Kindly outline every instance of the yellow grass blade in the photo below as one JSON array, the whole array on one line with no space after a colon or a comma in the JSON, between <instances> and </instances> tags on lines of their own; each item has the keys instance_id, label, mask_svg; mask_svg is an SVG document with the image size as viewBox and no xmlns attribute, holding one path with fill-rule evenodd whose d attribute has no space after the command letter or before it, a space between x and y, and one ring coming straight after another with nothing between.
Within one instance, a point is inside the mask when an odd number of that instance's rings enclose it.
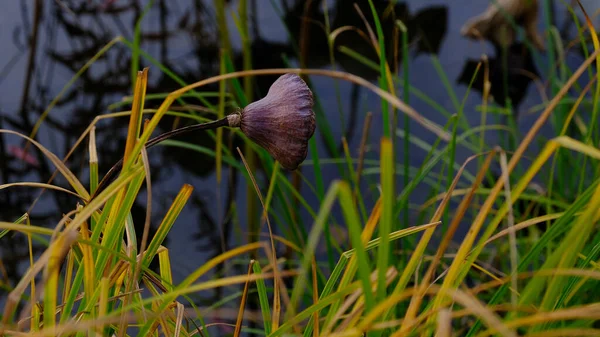
<instances>
[{"instance_id":1,"label":"yellow grass blade","mask_svg":"<svg viewBox=\"0 0 600 337\"><path fill-rule=\"evenodd\" d=\"M46 263L44 275L44 327L49 328L53 327L56 322L58 286L60 267L65 256L70 249L72 244L76 241L78 232L68 231L58 237L48 249L49 254Z\"/></svg>"},{"instance_id":2,"label":"yellow grass blade","mask_svg":"<svg viewBox=\"0 0 600 337\"><path fill-rule=\"evenodd\" d=\"M84 293L88 298L91 297L97 287L96 280L94 257L90 245L83 243L79 243L80 250L81 250L83 255L82 264L79 268L84 268L84 277L83 281L84 285ZM90 236L88 227L87 222L83 222L80 233L83 240L90 240Z\"/></svg>"},{"instance_id":3,"label":"yellow grass blade","mask_svg":"<svg viewBox=\"0 0 600 337\"><path fill-rule=\"evenodd\" d=\"M190 197L193 190L192 186L187 184L182 187L162 221L150 243L145 253L144 251L142 264L143 268L147 268L159 249L180 213L183 209Z\"/></svg>"},{"instance_id":4,"label":"yellow grass blade","mask_svg":"<svg viewBox=\"0 0 600 337\"><path fill-rule=\"evenodd\" d=\"M249 281L246 281L244 285L243 294L242 292L241 302L239 307L237 319L233 336L235 337L239 337L241 332L243 320L247 297L248 293ZM252 266L255 260L251 260L248 266L247 276L252 275Z\"/></svg>"},{"instance_id":5,"label":"yellow grass blade","mask_svg":"<svg viewBox=\"0 0 600 337\"><path fill-rule=\"evenodd\" d=\"M456 288L466 274L471 265L472 261L476 259L485 242L497 227L507 210L506 204L499 210L497 215L488 226L486 230L486 234L480 240L480 244L477 245L476 249L465 263L467 256L470 252L475 239L479 233L503 185L502 181L498 180L482 207L472 225L467 236L463 241L457 253L457 257L453 261L442 285L442 290L435 300L433 310L438 310L445 299L444 294L451 288ZM512 171L537 133L549 117L552 112L574 83L581 76L600 53L600 50L596 50L574 73L548 105L542 114L536 121L522 141L509 162L507 168L509 174ZM534 174L540 169L542 165L554 151L557 147L557 143L548 143L536 161L530 168L526 174L527 177L522 177L519 184L514 189L523 191L526 186L525 182L529 183ZM513 191L512 200L517 200L519 192Z\"/></svg>"},{"instance_id":6,"label":"yellow grass blade","mask_svg":"<svg viewBox=\"0 0 600 337\"><path fill-rule=\"evenodd\" d=\"M58 186L43 183L31 182L17 182L15 183L9 183L0 185L0 190L13 187L18 187L22 186L27 187L41 188L54 190L69 194L81 199L81 196L74 192ZM82 199L82 201L88 201L83 199Z\"/></svg>"},{"instance_id":7,"label":"yellow grass blade","mask_svg":"<svg viewBox=\"0 0 600 337\"><path fill-rule=\"evenodd\" d=\"M162 281L162 285L165 287L166 291L171 291L173 288L173 283L169 253L168 249L162 246L161 246L158 251L159 262L160 274Z\"/></svg>"},{"instance_id":8,"label":"yellow grass blade","mask_svg":"<svg viewBox=\"0 0 600 337\"><path fill-rule=\"evenodd\" d=\"M148 73L148 68L144 68L143 71L138 71L137 77L135 85L133 101L125 148L124 158L124 162L127 161L132 153L133 148L137 141L141 126L142 114L146 92Z\"/></svg>"},{"instance_id":9,"label":"yellow grass blade","mask_svg":"<svg viewBox=\"0 0 600 337\"><path fill-rule=\"evenodd\" d=\"M420 290L412 299L406 314L404 322L409 322L415 318L424 296L425 292L434 276L435 271L443 255L450 244L452 239L462 220L474 196L474 192L477 190L483 179L496 152L492 150L487 156L477 175L475 180L472 185L469 193L464 196L446 233L439 246L435 256L423 278L420 285ZM442 204L447 203L452 193L454 184L451 189L447 191L438 210L443 210ZM436 212L434 219L440 220L441 212ZM462 171L459 171L455 179L459 177ZM409 323L403 323L402 327L406 327ZM460 169L465 167L469 160Z\"/></svg>"}]
</instances>

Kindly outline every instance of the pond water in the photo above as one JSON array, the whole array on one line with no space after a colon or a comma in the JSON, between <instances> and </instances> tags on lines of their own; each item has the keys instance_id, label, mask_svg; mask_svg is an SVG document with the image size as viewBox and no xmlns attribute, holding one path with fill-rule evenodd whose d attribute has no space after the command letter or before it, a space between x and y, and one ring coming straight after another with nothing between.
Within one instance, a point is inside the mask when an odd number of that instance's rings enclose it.
<instances>
[{"instance_id":1,"label":"pond water","mask_svg":"<svg viewBox=\"0 0 600 337\"><path fill-rule=\"evenodd\" d=\"M83 0L79 1L13 1L4 3L0 18L0 127L29 134L44 110L73 76L104 46L118 35L132 41L134 25L143 9L138 1ZM197 153L171 147L158 147L150 152L153 186L152 225L156 227L183 183L191 184L195 189L189 203L182 212L166 242L171 254L176 283L220 250L223 231L227 242L245 234L231 231L232 221L223 224L227 205L234 201L242 229L244 225L246 182L240 173L228 178L228 170L223 171L225 180L217 185L213 159ZM497 54L492 44L472 41L461 36L460 29L467 19L485 11L488 1L456 0L450 1L414 0L396 3L395 13L408 27L410 34L410 54L398 57L408 57L410 84L452 114L456 112L456 103L448 93L436 67L438 61L458 99L462 100L475 63L483 53L494 59ZM219 38L213 1L164 1L155 1L141 24L141 48L189 84L219 73ZM109 106L131 94L131 49L118 42L69 88L42 124L36 139L62 158L95 117L110 112ZM382 129L379 98L346 82L311 75L312 84L337 145L344 134L348 137L350 149L356 154L366 112L374 112L367 158L377 160ZM279 67L299 65L295 45L288 32L297 40L304 1L249 0L254 68ZM30 151L31 157L17 158L23 142L14 135L0 135L0 183L23 181L44 182L53 174L54 167L38 151ZM106 172L123 154L127 118L117 118L98 123L97 134L101 173ZM73 209L75 200L66 194L45 192L31 211L32 224L54 226L62 213ZM29 259L25 237L17 236L1 239L0 257L13 285L20 278ZM13 221L27 211L40 192L29 188L0 189L0 221ZM525 111L542 101L532 81L517 80L510 83L513 104L519 112L519 128L525 131L537 116ZM307 67L331 69L325 36L318 24L309 29ZM350 25L364 29L364 24L349 1L328 0L328 11L332 28ZM173 91L181 86L142 57L141 66L150 66L148 94ZM360 75L376 83L377 73L361 65L337 50L335 68ZM409 104L427 118L443 126L448 119L413 92ZM338 43L367 56L374 52L352 31L340 35ZM465 100L465 113L472 126L480 123L480 115L476 108L481 102L481 93L476 90ZM88 175L85 144L68 162L79 177ZM234 20L227 17L236 68L241 66L241 43ZM561 2L555 1L556 25L566 37L573 36L572 27L564 27L565 11ZM411 121L411 129L415 136L430 144L437 138L433 134ZM143 224L146 196L143 192L133 209L133 217L139 225ZM262 77L256 80L255 97L263 97L274 77ZM415 146L410 150L410 165L420 167L427 153ZM533 70L543 78L548 67L545 54L538 53ZM339 177L336 165L325 165L322 171L326 184ZM310 18L316 22L323 22L322 1L316 0ZM206 136L193 135L183 139L211 147L211 141ZM320 132L316 130L320 157L330 157ZM302 191L312 207L318 208L318 201L307 188ZM411 203L423 202L427 192L416 191L411 197ZM174 120L167 117L159 128L164 131L172 127ZM382 17L389 2L375 1ZM237 1L228 1L227 14L237 9ZM366 1L358 1L366 16L371 17ZM372 206L377 190L363 197ZM462 162L470 153L459 150L457 162ZM33 48L28 39L35 30L38 35ZM309 182L313 179L311 169L303 169ZM576 55L566 61L576 64L582 60ZM487 140L492 144L498 140L491 134ZM161 101L152 101L146 107L154 107ZM217 86L209 86L204 90L217 91ZM66 187L63 178L56 182Z\"/></svg>"}]
</instances>

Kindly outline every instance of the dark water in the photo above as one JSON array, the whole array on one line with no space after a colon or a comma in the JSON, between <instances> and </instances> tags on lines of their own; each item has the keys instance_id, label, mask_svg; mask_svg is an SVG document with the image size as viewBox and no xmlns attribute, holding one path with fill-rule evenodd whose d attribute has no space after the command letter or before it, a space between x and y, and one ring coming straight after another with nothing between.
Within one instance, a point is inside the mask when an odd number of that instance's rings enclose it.
<instances>
[{"instance_id":1,"label":"dark water","mask_svg":"<svg viewBox=\"0 0 600 337\"><path fill-rule=\"evenodd\" d=\"M133 40L133 28L146 2L84 0L78 1L13 1L3 3L0 15L0 127L28 134L44 110L61 89L94 54L118 35ZM241 225L245 228L245 179L240 173L228 178L228 170L223 171L225 179L220 187L216 182L214 160L182 149L159 147L151 151L153 189L152 226L159 223L180 187L185 183L195 186L193 196L177 221L166 243L171 255L176 282L220 251L222 231L229 247L245 241L246 234L232 230L233 221L223 222L227 205L235 202ZM474 66L483 53L493 59L497 53L491 44L472 41L460 36L460 28L467 19L483 11L489 2L464 0L450 1L416 0L397 3L393 12L410 28L410 55L398 55L410 59L410 84L452 113L456 110L433 63L436 56L459 100L463 97ZM156 2L141 24L141 48L189 83L216 75L219 71L219 43L213 1L163 1ZM108 106L131 94L131 51L122 44L117 44L92 66L66 93L44 122L36 139L62 158L95 116L108 113ZM252 44L254 68L285 67L283 56L294 66L298 65L298 59L284 22L297 42L304 1L274 1L277 10L266 0L250 1ZM348 83L339 82L341 103L339 107L334 80L311 76L314 91L319 99L337 144L344 135L350 139L350 148L356 151L366 111L374 111L368 158L378 159L381 130L380 102L377 97ZM46 182L55 169L38 151L31 152L38 164L28 164L14 155L24 143L15 136L0 135L0 183L23 181ZM127 117L100 122L97 129L101 173L106 172L123 154ZM75 199L60 193L45 192L31 213L32 224L54 226L62 213L73 209ZM3 237L0 247L0 256L13 286L23 273L28 255L26 241L22 235ZM0 189L0 221L13 221L26 212L39 191L28 188ZM313 68L331 68L325 36L317 25L311 25L306 66ZM510 79L511 99L516 111L524 111L541 101L530 81L517 77ZM332 28L349 25L364 28L350 1L327 1ZM535 62L524 55L523 48L515 45L512 64L516 68L525 68L543 77L548 67L545 54L538 54ZM140 66L150 66L149 94L175 90L180 86L143 58ZM336 68L357 74L375 82L377 74L340 53L336 53ZM343 33L337 42L375 60L373 51L354 33ZM481 101L481 83L475 82L475 92L466 99L465 111L471 125L478 125L481 119L475 108ZM412 94L409 103L423 115L439 124L446 124L446 118ZM87 177L87 150L84 144L70 159L70 167L80 177ZM241 42L234 22L228 14L228 24L237 68L241 67ZM133 220L141 227L145 214L145 192L133 207ZM256 78L255 96L262 98L274 77ZM436 137L415 123L410 123L414 135L431 144ZM415 147L411 149L410 165L420 167L427 152ZM336 166L329 165L322 168L326 183L339 177ZM531 114L519 114L519 128L525 130L536 117ZM210 138L198 134L183 139L212 147ZM317 22L323 22L323 11L320 5L310 10L310 17ZM499 61L492 60L492 81L502 79ZM321 135L317 130L320 157L330 157ZM564 9L557 1L557 27L563 27ZM318 200L305 188L303 192L312 207L318 208ZM410 202L418 203L426 197L426 192L415 191ZM172 118L166 118L159 128L167 131L174 122ZM389 2L375 1L381 16ZM368 192L364 197L369 206L374 202L376 195ZM366 16L371 17L366 1L358 1ZM384 20L384 28L389 38L392 22ZM236 9L237 1L230 1L227 7L228 13ZM458 151L459 163L470 153ZM311 169L304 169L307 180L312 181ZM503 92L498 92L495 99L503 104ZM564 28L564 36L572 36L572 29ZM37 39L33 44L30 38L37 29ZM217 86L207 86L204 90L217 91ZM66 187L65 179L58 179L57 183ZM491 135L487 141L493 143L498 140ZM160 101L154 101L146 107L156 106ZM579 62L577 57L568 62Z\"/></svg>"}]
</instances>

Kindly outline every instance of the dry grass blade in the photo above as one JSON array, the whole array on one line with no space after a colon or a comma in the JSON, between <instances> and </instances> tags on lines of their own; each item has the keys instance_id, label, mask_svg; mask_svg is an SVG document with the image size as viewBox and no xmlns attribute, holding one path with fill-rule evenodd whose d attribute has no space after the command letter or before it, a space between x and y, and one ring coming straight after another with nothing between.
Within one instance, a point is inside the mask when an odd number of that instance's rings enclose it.
<instances>
[{"instance_id":1,"label":"dry grass blade","mask_svg":"<svg viewBox=\"0 0 600 337\"><path fill-rule=\"evenodd\" d=\"M96 127L97 126L93 125L92 126L89 133L89 142L88 146L89 156L89 162L96 163L98 163L97 147L96 138Z\"/></svg>"},{"instance_id":2,"label":"dry grass blade","mask_svg":"<svg viewBox=\"0 0 600 337\"><path fill-rule=\"evenodd\" d=\"M360 289L358 293L359 297L355 299L349 297L345 304L336 314L339 319L352 304L353 306L352 310L339 325L336 330L338 332L342 332L356 326L361 319L364 309L364 299L362 296L361 298L362 292ZM389 267L386 271L384 285L388 286L398 277L398 271L393 267ZM363 319L359 326L359 331L368 331L375 322L369 318L370 316ZM371 281L373 285L372 291L375 292L378 285L377 279L378 275L377 271L374 271L371 278Z\"/></svg>"},{"instance_id":3,"label":"dry grass blade","mask_svg":"<svg viewBox=\"0 0 600 337\"><path fill-rule=\"evenodd\" d=\"M74 196L80 199L85 202L88 200L83 199L80 195L74 192L61 187L49 184L33 182L17 182L13 183L4 184L0 185L0 190L12 187L17 187L21 186L55 190L69 194Z\"/></svg>"},{"instance_id":4,"label":"dry grass blade","mask_svg":"<svg viewBox=\"0 0 600 337\"><path fill-rule=\"evenodd\" d=\"M552 100L550 102L542 114L538 118L522 141L509 162L507 168L510 174L523 155L525 151L532 141L534 137L545 123L561 100L579 78L587 69L596 58L600 56L600 50L597 50L587 58L573 74ZM496 186L501 186L503 182L499 181Z\"/></svg>"},{"instance_id":5,"label":"dry grass blade","mask_svg":"<svg viewBox=\"0 0 600 337\"><path fill-rule=\"evenodd\" d=\"M272 266L275 277L274 278L274 287L273 306L272 329L276 331L279 326L279 320L281 312L280 291L280 286L284 287L279 276L279 269L277 265L276 249L275 248L272 230L264 200L254 177L241 151L238 146L237 150L241 157L245 167L250 177L256 192L263 207L263 216L265 217L269 232L272 255L269 256L270 262ZM285 291L284 294L288 295ZM275 183L274 181L270 183Z\"/></svg>"},{"instance_id":6,"label":"dry grass blade","mask_svg":"<svg viewBox=\"0 0 600 337\"><path fill-rule=\"evenodd\" d=\"M380 53L377 37L374 32L372 28L368 22L364 14L360 8L357 3L353 3L354 7L355 10L358 14L364 25L367 30L371 45L377 53Z\"/></svg>"},{"instance_id":7,"label":"dry grass blade","mask_svg":"<svg viewBox=\"0 0 600 337\"><path fill-rule=\"evenodd\" d=\"M479 187L496 153L495 149L487 155L484 162L479 171L470 189L469 193L464 196L446 233L442 241L439 246L435 256L422 282L424 286L430 281L443 255L450 244L452 239L470 204L474 197L475 192Z\"/></svg>"},{"instance_id":8,"label":"dry grass blade","mask_svg":"<svg viewBox=\"0 0 600 337\"><path fill-rule=\"evenodd\" d=\"M450 293L451 297L456 301L461 303L464 306L471 310L471 312L478 316L487 323L489 327L493 329L502 336L513 337L517 337L518 335L515 331L511 330L509 326L504 324L500 318L479 301L474 296L456 289Z\"/></svg>"},{"instance_id":9,"label":"dry grass blade","mask_svg":"<svg viewBox=\"0 0 600 337\"><path fill-rule=\"evenodd\" d=\"M249 285L249 281L247 281L244 285L244 289L241 297L241 301L236 322L235 328L233 336L235 337L239 337L241 332L244 314L248 292ZM256 262L253 260L251 260L248 267L247 275L250 276L252 273L252 265Z\"/></svg>"},{"instance_id":10,"label":"dry grass blade","mask_svg":"<svg viewBox=\"0 0 600 337\"><path fill-rule=\"evenodd\" d=\"M479 234L484 223L504 184L502 180L498 180L492 189L491 193L485 201L477 215L471 227L467 236L463 241L455 258L442 285L444 291L440 293L444 295L449 288L455 288L457 281L462 281L461 272L469 267L465 262L475 240ZM600 55L600 50L596 50L574 73L548 105L545 111L541 114L522 141L507 165L507 173L511 173L536 135L564 96L577 80L587 69L595 59L596 55ZM434 305L434 309L438 308L444 300L443 296L437 296ZM491 224L488 230L494 229L497 224ZM469 258L472 259L478 258L476 253ZM482 238L484 241L488 238Z\"/></svg>"},{"instance_id":11,"label":"dry grass blade","mask_svg":"<svg viewBox=\"0 0 600 337\"><path fill-rule=\"evenodd\" d=\"M325 328L323 334L326 336L334 329L335 325L339 324L338 329L335 329L339 332L343 331L350 323L347 321L341 323L340 325L339 321L350 308L354 305L356 305L351 313L346 316L351 317L357 317L357 311L362 309L364 310L362 302L359 303L358 301L363 294L362 289L358 289L345 298L344 302L333 316L329 323ZM371 280L374 281L374 278Z\"/></svg>"},{"instance_id":12,"label":"dry grass blade","mask_svg":"<svg viewBox=\"0 0 600 337\"><path fill-rule=\"evenodd\" d=\"M340 34L345 32L352 31L356 32L361 38L368 42L370 42L369 36L363 31L360 29L354 26L344 26L337 28L330 33L329 38L331 39L332 43L333 44L334 44L336 39Z\"/></svg>"},{"instance_id":13,"label":"dry grass blade","mask_svg":"<svg viewBox=\"0 0 600 337\"><path fill-rule=\"evenodd\" d=\"M506 322L506 328L515 328L527 326L532 326L537 324L555 321L559 321L579 319L585 319L596 320L600 319L600 306L599 302L594 304L555 310L550 312L541 312L528 316L511 320ZM494 335L496 331L492 330L488 330L478 335L477 337L485 337Z\"/></svg>"},{"instance_id":14,"label":"dry grass blade","mask_svg":"<svg viewBox=\"0 0 600 337\"><path fill-rule=\"evenodd\" d=\"M559 135L565 135L573 118L575 117L576 113L582 102L586 97L587 94L592 87L594 83L598 80L598 74L596 74L586 85L581 92L577 99L574 103L566 118L562 129Z\"/></svg>"},{"instance_id":15,"label":"dry grass blade","mask_svg":"<svg viewBox=\"0 0 600 337\"><path fill-rule=\"evenodd\" d=\"M475 180L472 185L469 193L464 196L446 233L439 246L435 256L421 282L421 288L423 291L428 287L431 280L433 279L435 271L444 253L449 246L453 237L469 206L474 196L475 191L478 189L487 171L496 152L497 151L492 151L487 155L485 160L477 175ZM416 309L419 307L422 300L423 295L419 294L413 297L406 316L409 317L408 313L413 314L412 319L416 314ZM447 192L447 194L444 198L451 194L451 190Z\"/></svg>"},{"instance_id":16,"label":"dry grass blade","mask_svg":"<svg viewBox=\"0 0 600 337\"><path fill-rule=\"evenodd\" d=\"M512 229L508 228L501 231L497 233L491 237L486 241L484 245L487 245L492 242L504 236L509 234L509 232L513 231L515 232L526 228L534 225L557 219L564 215L564 213L560 213L550 214L530 219L514 225Z\"/></svg>"},{"instance_id":17,"label":"dry grass blade","mask_svg":"<svg viewBox=\"0 0 600 337\"><path fill-rule=\"evenodd\" d=\"M88 146L89 158L89 191L91 195L95 194L98 186L99 175L98 172L98 164L99 166L98 160L96 138L96 127L94 126L90 131L89 142Z\"/></svg>"},{"instance_id":18,"label":"dry grass blade","mask_svg":"<svg viewBox=\"0 0 600 337\"><path fill-rule=\"evenodd\" d=\"M175 323L176 323L174 331L174 336L180 336L181 331L182 327L182 324L185 312L185 308L183 304L177 301L176 306L176 319Z\"/></svg>"},{"instance_id":19,"label":"dry grass blade","mask_svg":"<svg viewBox=\"0 0 600 337\"><path fill-rule=\"evenodd\" d=\"M600 280L600 272L595 270L575 269L545 269L532 272L522 272L517 275L519 280L528 279L534 277L543 277L566 276L570 276L586 278L597 280ZM510 275L484 283L474 287L468 291L472 294L476 294L496 288L511 281L512 276Z\"/></svg>"},{"instance_id":20,"label":"dry grass blade","mask_svg":"<svg viewBox=\"0 0 600 337\"><path fill-rule=\"evenodd\" d=\"M454 301L464 306L466 311L477 316L482 320L492 329L502 336L506 336L517 337L516 332L512 331L508 326L503 323L500 317L482 303L478 301L474 295L458 289L452 289L447 295ZM412 296L417 289L407 289L402 293L390 296L385 303L380 304L380 306L389 306L401 301ZM439 311L429 311L425 312L419 317L414 320L407 328L411 331L417 328L417 324L425 320L429 320L436 316ZM443 289L439 286L433 285L426 290L426 294L435 295ZM398 330L391 336L395 337L406 336L405 332ZM375 311L369 315L376 315ZM446 308L440 308L441 311ZM427 327L426 324L421 327Z\"/></svg>"},{"instance_id":21,"label":"dry grass blade","mask_svg":"<svg viewBox=\"0 0 600 337\"><path fill-rule=\"evenodd\" d=\"M438 337L452 337L452 312L449 308L444 308L438 313L436 333L435 336Z\"/></svg>"},{"instance_id":22,"label":"dry grass blade","mask_svg":"<svg viewBox=\"0 0 600 337\"><path fill-rule=\"evenodd\" d=\"M354 3L354 7L366 28L367 29L371 44L375 51L378 55L380 59L383 58L385 59L385 55L382 55L382 51L380 47L379 41L377 36L370 25L361 9L360 8L357 3ZM389 65L386 61L385 68L387 85L390 93L394 93L394 89L391 71ZM379 28L376 22L377 30Z\"/></svg>"},{"instance_id":23,"label":"dry grass blade","mask_svg":"<svg viewBox=\"0 0 600 337\"><path fill-rule=\"evenodd\" d=\"M473 185L472 192L465 196L453 221L437 252L436 256L419 288L423 293L418 293L412 298L400 330L403 333L408 332L407 327L412 325L423 298L424 293L429 286L429 283L443 253L449 244L456 230L461 219L468 207L476 189L481 182L495 152L493 151L487 155L485 167L479 173ZM397 293L405 288L411 275L420 261L416 258L422 256L434 232L435 228L426 230L409 262L407 267L401 277L401 279L394 292ZM452 192L456 186L466 167L471 161L479 157L479 155L475 155L468 158L459 169L454 178L451 185L432 218L431 222L435 222L440 220L447 205L451 197Z\"/></svg>"}]
</instances>

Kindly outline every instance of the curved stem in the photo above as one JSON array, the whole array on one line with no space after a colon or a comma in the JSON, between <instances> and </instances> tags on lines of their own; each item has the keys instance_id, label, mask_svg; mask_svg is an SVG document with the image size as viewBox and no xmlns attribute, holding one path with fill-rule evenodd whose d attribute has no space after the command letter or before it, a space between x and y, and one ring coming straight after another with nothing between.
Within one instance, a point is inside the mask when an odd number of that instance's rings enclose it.
<instances>
[{"instance_id":1,"label":"curved stem","mask_svg":"<svg viewBox=\"0 0 600 337\"><path fill-rule=\"evenodd\" d=\"M227 115L226 117L215 121L178 128L159 135L151 139L145 144L145 148L148 149L161 142L172 138L176 136L188 133L195 131L215 129L225 126L230 126ZM90 200L100 193L105 188L115 175L123 166L123 158L121 158L107 173L100 182L94 194Z\"/></svg>"},{"instance_id":2,"label":"curved stem","mask_svg":"<svg viewBox=\"0 0 600 337\"><path fill-rule=\"evenodd\" d=\"M225 126L229 126L228 118L224 116L224 118L214 121L200 124L196 124L172 130L159 135L151 139L147 142L145 147L147 149L163 141L174 137L183 134L189 133L195 131L215 129Z\"/></svg>"}]
</instances>

